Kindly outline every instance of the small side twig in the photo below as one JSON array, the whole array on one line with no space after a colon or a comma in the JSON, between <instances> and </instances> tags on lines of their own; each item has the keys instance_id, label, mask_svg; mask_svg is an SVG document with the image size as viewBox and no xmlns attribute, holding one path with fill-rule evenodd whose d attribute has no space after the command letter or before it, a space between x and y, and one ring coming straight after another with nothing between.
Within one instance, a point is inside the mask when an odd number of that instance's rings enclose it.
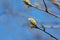
<instances>
[{"instance_id":1,"label":"small side twig","mask_svg":"<svg viewBox=\"0 0 60 40\"><path fill-rule=\"evenodd\" d=\"M41 29L36 25L34 25L35 27L36 28L42 31L47 34L51 37L57 40L59 40L51 34L46 31L45 31Z\"/></svg>"},{"instance_id":2,"label":"small side twig","mask_svg":"<svg viewBox=\"0 0 60 40\"><path fill-rule=\"evenodd\" d=\"M43 1L44 5L46 9L45 8L45 12L49 13L49 14L58 18L60 18L60 17L54 14L53 14L50 12L49 11L46 4L44 0Z\"/></svg>"},{"instance_id":3,"label":"small side twig","mask_svg":"<svg viewBox=\"0 0 60 40\"><path fill-rule=\"evenodd\" d=\"M46 4L44 0L43 1L45 7L45 11L48 12L48 9Z\"/></svg>"}]
</instances>

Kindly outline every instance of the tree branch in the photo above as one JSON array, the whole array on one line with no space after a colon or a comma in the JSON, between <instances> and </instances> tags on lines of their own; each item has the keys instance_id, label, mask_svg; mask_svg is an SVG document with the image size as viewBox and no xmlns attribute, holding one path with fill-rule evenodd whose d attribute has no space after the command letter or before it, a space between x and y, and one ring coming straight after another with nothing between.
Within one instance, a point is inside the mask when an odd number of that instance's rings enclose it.
<instances>
[{"instance_id":1,"label":"tree branch","mask_svg":"<svg viewBox=\"0 0 60 40\"><path fill-rule=\"evenodd\" d=\"M51 34L46 31L45 32L43 28L43 30L36 25L34 25L36 29L38 29L49 35L51 37L57 40L59 40Z\"/></svg>"},{"instance_id":2,"label":"tree branch","mask_svg":"<svg viewBox=\"0 0 60 40\"><path fill-rule=\"evenodd\" d=\"M46 9L44 10L38 8L34 6L32 6L32 7L45 12L57 18L60 18L60 16L54 14L49 11L46 4L44 0L43 1L43 2L45 6Z\"/></svg>"}]
</instances>

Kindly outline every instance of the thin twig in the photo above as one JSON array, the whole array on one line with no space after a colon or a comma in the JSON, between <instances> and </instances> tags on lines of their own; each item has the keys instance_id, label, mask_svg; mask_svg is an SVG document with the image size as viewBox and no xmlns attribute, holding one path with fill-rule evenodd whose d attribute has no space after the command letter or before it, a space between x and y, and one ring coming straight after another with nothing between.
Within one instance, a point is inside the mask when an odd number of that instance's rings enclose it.
<instances>
[{"instance_id":1,"label":"thin twig","mask_svg":"<svg viewBox=\"0 0 60 40\"><path fill-rule=\"evenodd\" d=\"M44 0L43 1L44 5L46 9L44 10L51 15L55 16L55 17L60 18L60 17L57 16L58 15L53 14L50 12L49 11L46 4Z\"/></svg>"},{"instance_id":2,"label":"thin twig","mask_svg":"<svg viewBox=\"0 0 60 40\"><path fill-rule=\"evenodd\" d=\"M37 8L33 6L33 7L37 9L45 12L57 18L60 18L60 16L50 13L52 12L42 10Z\"/></svg>"},{"instance_id":3,"label":"thin twig","mask_svg":"<svg viewBox=\"0 0 60 40\"><path fill-rule=\"evenodd\" d=\"M43 10L38 8L34 6L32 6L32 7L45 12L57 18L60 18L60 16L54 14L49 11L46 4L44 0L43 1L43 2L45 6L46 10Z\"/></svg>"},{"instance_id":4,"label":"thin twig","mask_svg":"<svg viewBox=\"0 0 60 40\"><path fill-rule=\"evenodd\" d=\"M46 4L44 0L43 1L44 5L46 9L45 10L47 13L48 11L48 9Z\"/></svg>"},{"instance_id":5,"label":"thin twig","mask_svg":"<svg viewBox=\"0 0 60 40\"><path fill-rule=\"evenodd\" d=\"M34 27L40 30L49 35L51 36L49 37L55 38L53 39L59 40L51 34L46 31L43 30L36 25L33 25L37 27Z\"/></svg>"}]
</instances>

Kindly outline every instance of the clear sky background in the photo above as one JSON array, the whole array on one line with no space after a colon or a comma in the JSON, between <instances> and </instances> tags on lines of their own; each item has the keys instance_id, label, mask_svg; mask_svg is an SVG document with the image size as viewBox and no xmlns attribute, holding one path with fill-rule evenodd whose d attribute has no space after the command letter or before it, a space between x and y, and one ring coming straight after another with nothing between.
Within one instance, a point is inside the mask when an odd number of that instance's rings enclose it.
<instances>
[{"instance_id":1,"label":"clear sky background","mask_svg":"<svg viewBox=\"0 0 60 40\"><path fill-rule=\"evenodd\" d=\"M38 10L34 8L29 7L31 8L26 8L28 7L24 4L23 0L0 0L0 40L40 40L38 39L43 40L56 40L50 37L50 36L39 30L35 29L28 28L30 27L30 25L28 19L30 17L32 17L36 19L38 27L39 26L41 25L40 22L41 21L45 22L46 23L42 25L52 26L56 26L56 24L53 23L48 24L47 22L59 22L60 23L60 18L55 18L55 17L50 15L50 14L45 13L44 11ZM57 15L60 15L60 9L58 8L56 7L58 6L56 6L49 1L51 0L47 0L44 2L46 2L49 10L53 13ZM54 29L48 29L47 27L46 31L50 33L56 37L60 40L60 28ZM42 7L42 9L45 9L43 2L40 0L41 1L35 0L31 0L32 5L34 5L37 1ZM41 37L38 38L35 36L39 35ZM58 25L60 25L60 24L57 24Z\"/></svg>"}]
</instances>

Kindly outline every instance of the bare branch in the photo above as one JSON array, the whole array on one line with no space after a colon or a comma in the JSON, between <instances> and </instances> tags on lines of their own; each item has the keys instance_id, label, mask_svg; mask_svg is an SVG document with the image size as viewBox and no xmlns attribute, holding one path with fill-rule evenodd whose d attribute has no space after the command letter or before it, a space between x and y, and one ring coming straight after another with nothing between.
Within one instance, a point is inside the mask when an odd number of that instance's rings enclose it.
<instances>
[{"instance_id":1,"label":"bare branch","mask_svg":"<svg viewBox=\"0 0 60 40\"><path fill-rule=\"evenodd\" d=\"M35 27L34 28L38 29L49 35L51 37L57 40L58 40L56 37L46 31L43 30L36 25L34 25Z\"/></svg>"},{"instance_id":2,"label":"bare branch","mask_svg":"<svg viewBox=\"0 0 60 40\"><path fill-rule=\"evenodd\" d=\"M49 11L46 4L44 0L43 1L43 2L45 6L46 10L45 8L45 12L47 12L49 14L58 18L60 18L60 16L56 16L58 15L53 14L50 12Z\"/></svg>"},{"instance_id":3,"label":"bare branch","mask_svg":"<svg viewBox=\"0 0 60 40\"><path fill-rule=\"evenodd\" d=\"M43 10L36 7L30 4L31 6L32 7L45 12L57 18L60 18L60 16L58 16L54 14L49 11L46 4L44 0L43 1L43 2L45 6L46 10Z\"/></svg>"}]
</instances>

